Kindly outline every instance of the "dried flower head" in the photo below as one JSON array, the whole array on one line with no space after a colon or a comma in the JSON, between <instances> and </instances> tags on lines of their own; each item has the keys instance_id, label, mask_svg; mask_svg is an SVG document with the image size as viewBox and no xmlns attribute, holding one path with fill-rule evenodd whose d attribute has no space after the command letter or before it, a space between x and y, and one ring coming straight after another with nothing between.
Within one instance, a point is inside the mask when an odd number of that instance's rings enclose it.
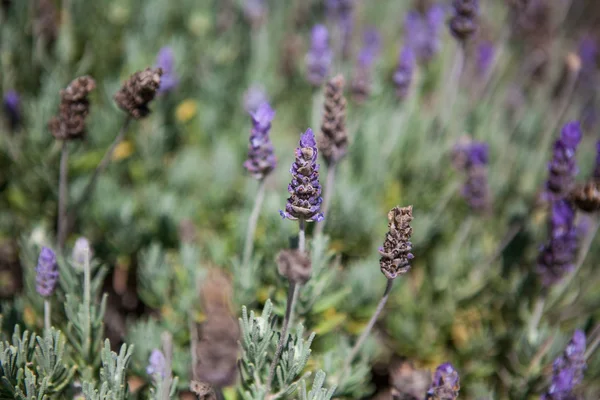
<instances>
[{"instance_id":1,"label":"dried flower head","mask_svg":"<svg viewBox=\"0 0 600 400\"><path fill-rule=\"evenodd\" d=\"M329 34L327 28L323 25L317 25L312 28L311 46L306 58L307 78L309 82L315 86L319 86L323 84L329 72L333 58L332 52L329 46Z\"/></svg>"},{"instance_id":2,"label":"dried flower head","mask_svg":"<svg viewBox=\"0 0 600 400\"><path fill-rule=\"evenodd\" d=\"M549 177L546 185L547 191L547 197L550 199L560 199L567 195L571 190L574 183L574 179L578 171L575 155L579 143L582 137L582 134L579 122L569 122L563 128L559 139L555 142L553 150L553 156L548 166L549 172Z\"/></svg>"},{"instance_id":3,"label":"dried flower head","mask_svg":"<svg viewBox=\"0 0 600 400\"><path fill-rule=\"evenodd\" d=\"M36 270L36 290L42 297L48 297L52 295L56 287L59 277L59 273L56 255L50 248L42 247L38 260Z\"/></svg>"},{"instance_id":4,"label":"dried flower head","mask_svg":"<svg viewBox=\"0 0 600 400\"><path fill-rule=\"evenodd\" d=\"M479 7L478 0L453 0L453 8L454 14L449 23L450 31L459 41L463 42L472 36L478 28L478 24L477 20Z\"/></svg>"},{"instance_id":5,"label":"dried flower head","mask_svg":"<svg viewBox=\"0 0 600 400\"><path fill-rule=\"evenodd\" d=\"M72 250L72 261L75 267L79 268L83 268L86 263L90 262L91 256L92 256L90 243L88 239L84 237L79 237L75 242L74 246Z\"/></svg>"},{"instance_id":6,"label":"dried flower head","mask_svg":"<svg viewBox=\"0 0 600 400\"><path fill-rule=\"evenodd\" d=\"M157 56L156 64L156 68L162 70L163 74L160 79L160 86L158 90L159 93L166 93L171 91L175 89L179 84L179 80L175 72L175 57L172 48L168 47L162 47Z\"/></svg>"},{"instance_id":7,"label":"dried flower head","mask_svg":"<svg viewBox=\"0 0 600 400\"><path fill-rule=\"evenodd\" d=\"M426 398L428 400L454 400L458 398L460 386L458 373L450 363L444 363L437 367L434 376L433 381L427 393Z\"/></svg>"},{"instance_id":8,"label":"dried flower head","mask_svg":"<svg viewBox=\"0 0 600 400\"><path fill-rule=\"evenodd\" d=\"M430 385L432 380L430 371L424 370L416 369L412 363L404 361L393 368L390 372L390 383L392 387L392 395L394 400L423 400L423 393L426 393Z\"/></svg>"},{"instance_id":9,"label":"dried flower head","mask_svg":"<svg viewBox=\"0 0 600 400\"><path fill-rule=\"evenodd\" d=\"M279 252L276 259L278 267L279 274L287 279L291 282L297 283L303 285L310 279L312 271L311 260L304 252L301 252L296 249L287 249Z\"/></svg>"},{"instance_id":10,"label":"dried flower head","mask_svg":"<svg viewBox=\"0 0 600 400\"><path fill-rule=\"evenodd\" d=\"M3 109L8 126L10 130L14 132L20 126L22 117L21 112L21 103L20 98L17 92L13 90L9 90L4 94L3 99Z\"/></svg>"},{"instance_id":11,"label":"dried flower head","mask_svg":"<svg viewBox=\"0 0 600 400\"><path fill-rule=\"evenodd\" d=\"M127 80L118 92L114 95L114 99L119 108L126 112L132 117L136 119L140 119L147 116L150 112L148 105L154 98L161 84L161 77L163 73L162 69L158 68L154 69L150 68L146 68L145 70L136 72Z\"/></svg>"},{"instance_id":12,"label":"dried flower head","mask_svg":"<svg viewBox=\"0 0 600 400\"><path fill-rule=\"evenodd\" d=\"M388 224L389 230L386 234L384 244L379 250L381 256L380 261L380 267L383 274L389 279L394 279L399 275L405 274L410 268L410 262L414 257L411 252L412 248L412 244L410 240L412 233L412 227L409 225L413 218L412 213L412 205L405 207L394 207L388 214Z\"/></svg>"},{"instance_id":13,"label":"dried flower head","mask_svg":"<svg viewBox=\"0 0 600 400\"><path fill-rule=\"evenodd\" d=\"M583 374L586 367L585 355L586 345L586 337L584 332L580 330L576 330L572 338L568 344L562 356L558 357L553 364L553 373L551 385L546 393L542 395L541 400L566 400L575 399L573 392L574 387L583 381Z\"/></svg>"},{"instance_id":14,"label":"dried flower head","mask_svg":"<svg viewBox=\"0 0 600 400\"><path fill-rule=\"evenodd\" d=\"M164 355L161 351L157 349L153 349L149 357L149 361L146 370L147 374L153 376L158 376L163 379L166 378L168 373L167 368L166 359Z\"/></svg>"},{"instance_id":15,"label":"dried flower head","mask_svg":"<svg viewBox=\"0 0 600 400\"><path fill-rule=\"evenodd\" d=\"M321 152L326 165L330 166L336 163L346 155L348 140L346 126L346 100L344 96L344 79L342 75L338 75L328 81L325 90L324 113L321 128L321 134L318 139L318 147Z\"/></svg>"},{"instance_id":16,"label":"dried flower head","mask_svg":"<svg viewBox=\"0 0 600 400\"><path fill-rule=\"evenodd\" d=\"M292 178L291 182L288 186L288 190L290 197L288 198L285 211L280 211L280 215L284 218L295 220L302 218L306 221L320 221L324 219L323 215L320 211L322 201L321 192L321 186L319 182L319 165L316 161L318 152L314 136L312 129L308 128L304 134L302 134L298 147L295 151L295 161L292 165L290 171Z\"/></svg>"},{"instance_id":17,"label":"dried flower head","mask_svg":"<svg viewBox=\"0 0 600 400\"><path fill-rule=\"evenodd\" d=\"M55 3L51 0L38 0L35 4L33 27L35 36L42 39L45 43L48 46L52 45L58 36L59 28L59 21L60 19L58 10Z\"/></svg>"},{"instance_id":18,"label":"dried flower head","mask_svg":"<svg viewBox=\"0 0 600 400\"><path fill-rule=\"evenodd\" d=\"M413 79L416 59L415 54L412 48L408 46L402 48L399 56L398 63L393 75L393 82L395 86L398 99L405 100L408 96Z\"/></svg>"},{"instance_id":19,"label":"dried flower head","mask_svg":"<svg viewBox=\"0 0 600 400\"><path fill-rule=\"evenodd\" d=\"M558 200L553 203L551 213L551 217L549 223L549 239L542 247L538 259L537 272L541 277L543 286L550 286L560 281L568 273L574 269L574 263L577 247L577 231L574 223L575 217L575 212L567 200Z\"/></svg>"},{"instance_id":20,"label":"dried flower head","mask_svg":"<svg viewBox=\"0 0 600 400\"><path fill-rule=\"evenodd\" d=\"M269 136L269 132L271 127L271 122L275 115L275 112L268 103L265 102L259 106L255 112L251 113L253 126L250 137L250 142L248 148L248 157L244 164L244 166L253 177L260 180L265 178L276 166L276 159L271 141Z\"/></svg>"},{"instance_id":21,"label":"dried flower head","mask_svg":"<svg viewBox=\"0 0 600 400\"><path fill-rule=\"evenodd\" d=\"M95 81L89 76L85 76L74 79L68 87L60 92L61 99L58 116L52 118L49 122L49 128L56 139L63 140L80 139L85 136L85 119L89 113L90 105L88 97L91 91L95 89L96 85Z\"/></svg>"},{"instance_id":22,"label":"dried flower head","mask_svg":"<svg viewBox=\"0 0 600 400\"><path fill-rule=\"evenodd\" d=\"M190 385L190 390L196 395L199 400L217 400L217 396L212 386L206 383L191 380Z\"/></svg>"},{"instance_id":23,"label":"dried flower head","mask_svg":"<svg viewBox=\"0 0 600 400\"><path fill-rule=\"evenodd\" d=\"M572 190L569 196L569 198L578 209L582 211L592 213L600 210L600 181L596 180L591 180L589 182L579 185Z\"/></svg>"}]
</instances>

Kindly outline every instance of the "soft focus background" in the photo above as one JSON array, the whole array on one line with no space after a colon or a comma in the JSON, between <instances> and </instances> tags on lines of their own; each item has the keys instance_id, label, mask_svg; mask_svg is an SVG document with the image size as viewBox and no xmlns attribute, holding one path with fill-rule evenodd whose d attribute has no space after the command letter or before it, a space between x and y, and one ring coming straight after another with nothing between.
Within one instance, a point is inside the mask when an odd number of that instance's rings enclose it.
<instances>
[{"instance_id":1,"label":"soft focus background","mask_svg":"<svg viewBox=\"0 0 600 400\"><path fill-rule=\"evenodd\" d=\"M115 347L124 341L135 344L130 385L139 387L149 380L145 368L151 349L159 345L162 330L174 333L174 369L183 395L189 383L189 318L201 323L206 316L197 289L214 268L225 271L233 286L231 308L239 316L242 305L259 310L269 297L280 316L285 308L286 284L277 273L275 254L295 241L297 225L278 216L288 197L289 169L300 134L309 127L320 130L323 92L307 80L305 60L314 24L325 24L330 30L330 43L335 55L329 76L342 72L347 81L349 153L338 165L332 204L326 216L325 235L313 238L311 223L308 231L315 281L301 294L297 317L316 335L309 367L327 372L330 386L348 346L368 321L385 287L377 252L387 230L387 212L395 205L414 205L413 266L398 282L362 356L363 372L346 398L388 398L403 361L423 370L450 360L461 375L461 399L537 399L549 382L553 359L559 355L575 329L585 330L589 344L600 336L600 281L596 215L580 215L577 221L580 249L577 271L549 291L541 321L532 333L529 325L541 286L535 268L540 245L545 241L548 211L542 198L552 146L565 122L579 119L584 135L577 154L580 182L593 171L599 128L597 101L600 4L591 0L480 1L480 31L466 46L462 73L455 72L459 46L446 27L451 2L438 2L444 13L432 56L419 61L407 98L399 98L392 78L402 46L420 38L406 21L409 10L427 13L432 1L356 0L349 16L343 16L325 0L98 0L5 0L0 3L0 92L5 96L0 135L0 293L5 333L17 322L32 330L43 326L43 307L35 294L33 272L39 246L52 243L56 228L60 146L47 129L47 121L58 111L59 91L80 74L95 78L86 138L73 145L69 165L70 198L77 198L125 119L111 98L129 74L156 64L160 49L172 51L174 85L154 99L151 116L131 125L90 200L83 204L67 241L70 247L79 235L90 239L95 257L109 268L103 289L109 293L105 332ZM243 168L252 121L248 114L264 95L276 112L270 134L279 164L266 182L266 194L256 233L254 258L249 265L240 265L243 243L258 184ZM489 144L490 211L476 214L460 194L465 175L453 168L452 148L467 137ZM366 88L355 85L365 33L375 31L379 34ZM600 391L600 355L590 355L580 398L598 399ZM12 91L19 97L16 109L5 100ZM235 389L224 392L228 399L237 398Z\"/></svg>"}]
</instances>

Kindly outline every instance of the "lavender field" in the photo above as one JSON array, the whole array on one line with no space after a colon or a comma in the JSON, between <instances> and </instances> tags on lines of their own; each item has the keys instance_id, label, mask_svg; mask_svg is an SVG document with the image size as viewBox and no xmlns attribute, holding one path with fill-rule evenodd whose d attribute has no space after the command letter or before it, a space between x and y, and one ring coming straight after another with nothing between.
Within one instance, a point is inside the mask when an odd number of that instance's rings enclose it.
<instances>
[{"instance_id":1,"label":"lavender field","mask_svg":"<svg viewBox=\"0 0 600 400\"><path fill-rule=\"evenodd\" d=\"M600 212L600 3L583 0L1 0L0 9L0 399L38 400L75 399L327 400L332 399L418 400L600 400Z\"/></svg>"}]
</instances>

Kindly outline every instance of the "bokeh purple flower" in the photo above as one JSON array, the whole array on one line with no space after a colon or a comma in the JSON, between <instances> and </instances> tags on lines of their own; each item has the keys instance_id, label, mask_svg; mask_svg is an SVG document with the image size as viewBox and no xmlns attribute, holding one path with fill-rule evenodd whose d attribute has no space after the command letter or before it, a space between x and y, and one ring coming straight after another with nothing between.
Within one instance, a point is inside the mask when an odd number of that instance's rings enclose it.
<instances>
[{"instance_id":1,"label":"bokeh purple flower","mask_svg":"<svg viewBox=\"0 0 600 400\"><path fill-rule=\"evenodd\" d=\"M600 142L599 140L596 144L596 153L595 164L593 172L593 178L596 180L600 180Z\"/></svg>"},{"instance_id":2,"label":"bokeh purple flower","mask_svg":"<svg viewBox=\"0 0 600 400\"><path fill-rule=\"evenodd\" d=\"M265 0L245 0L243 9L245 17L250 21L253 26L258 26L265 20L267 12L267 5Z\"/></svg>"},{"instance_id":3,"label":"bokeh purple flower","mask_svg":"<svg viewBox=\"0 0 600 400\"><path fill-rule=\"evenodd\" d=\"M160 86L158 90L159 93L165 93L170 92L176 88L179 84L179 80L174 70L175 68L175 61L173 49L169 47L162 47L157 56L156 67L162 69L163 73L160 80Z\"/></svg>"},{"instance_id":4,"label":"bokeh purple flower","mask_svg":"<svg viewBox=\"0 0 600 400\"><path fill-rule=\"evenodd\" d=\"M408 46L404 46L401 51L398 60L398 64L392 77L396 90L397 97L402 100L407 99L413 79L416 58L413 49Z\"/></svg>"},{"instance_id":5,"label":"bokeh purple flower","mask_svg":"<svg viewBox=\"0 0 600 400\"><path fill-rule=\"evenodd\" d=\"M166 359L163 353L157 349L153 349L150 355L149 362L146 371L149 375L153 376L157 375L162 379L166 378L168 372L167 370Z\"/></svg>"},{"instance_id":6,"label":"bokeh purple flower","mask_svg":"<svg viewBox=\"0 0 600 400\"><path fill-rule=\"evenodd\" d=\"M329 73L331 65L333 59L333 55L329 43L329 34L327 29L324 25L318 24L313 27L311 35L311 46L307 54L306 58L307 78L309 82L315 86L319 86L323 84Z\"/></svg>"},{"instance_id":7,"label":"bokeh purple flower","mask_svg":"<svg viewBox=\"0 0 600 400\"><path fill-rule=\"evenodd\" d=\"M405 21L404 29L405 31L405 43L414 49L417 58L419 62L426 63L432 60L439 51L441 44L440 36L445 16L444 8L438 4L434 4L428 9L424 15L415 10L408 12Z\"/></svg>"},{"instance_id":8,"label":"bokeh purple flower","mask_svg":"<svg viewBox=\"0 0 600 400\"><path fill-rule=\"evenodd\" d=\"M3 110L10 130L14 131L20 126L22 117L21 110L21 103L20 98L17 92L13 90L9 90L4 94L3 99Z\"/></svg>"},{"instance_id":9,"label":"bokeh purple flower","mask_svg":"<svg viewBox=\"0 0 600 400\"><path fill-rule=\"evenodd\" d=\"M549 238L545 244L541 247L537 263L537 271L540 276L543 285L547 287L555 284L562 280L565 275L573 270L577 247L577 231L575 225L575 212L570 203L564 199L553 202L549 222Z\"/></svg>"},{"instance_id":10,"label":"bokeh purple flower","mask_svg":"<svg viewBox=\"0 0 600 400\"><path fill-rule=\"evenodd\" d=\"M454 368L451 363L446 362L437 367L433 380L426 396L426 399L437 400L453 400L457 399L459 393L460 387L459 377L458 373Z\"/></svg>"},{"instance_id":11,"label":"bokeh purple flower","mask_svg":"<svg viewBox=\"0 0 600 400\"><path fill-rule=\"evenodd\" d=\"M579 55L583 71L595 71L597 64L598 55L599 51L598 46L595 40L590 36L584 36L580 42L579 47Z\"/></svg>"},{"instance_id":12,"label":"bokeh purple flower","mask_svg":"<svg viewBox=\"0 0 600 400\"><path fill-rule=\"evenodd\" d=\"M372 67L379 52L380 44L380 36L375 28L370 28L365 31L363 46L359 54L351 85L351 90L355 101L362 102L368 98L371 92L372 78Z\"/></svg>"},{"instance_id":13,"label":"bokeh purple flower","mask_svg":"<svg viewBox=\"0 0 600 400\"><path fill-rule=\"evenodd\" d=\"M479 0L454 0L452 5L453 11L453 15L449 22L449 28L454 37L461 42L463 42L471 37L478 28Z\"/></svg>"},{"instance_id":14,"label":"bokeh purple flower","mask_svg":"<svg viewBox=\"0 0 600 400\"><path fill-rule=\"evenodd\" d=\"M47 247L42 247L41 251L39 255L36 270L36 290L42 297L48 297L52 295L57 285L59 277L59 273L56 255L55 255L54 251Z\"/></svg>"},{"instance_id":15,"label":"bokeh purple flower","mask_svg":"<svg viewBox=\"0 0 600 400\"><path fill-rule=\"evenodd\" d=\"M270 139L269 132L271 127L271 123L276 113L266 101L260 105L256 111L251 114L253 126L250 136L250 142L248 148L248 157L244 164L244 166L253 177L260 180L265 178L276 166L276 160L272 143Z\"/></svg>"},{"instance_id":16,"label":"bokeh purple flower","mask_svg":"<svg viewBox=\"0 0 600 400\"><path fill-rule=\"evenodd\" d=\"M495 55L495 49L493 43L490 41L484 40L477 44L476 67L477 73L481 76L487 75L493 63Z\"/></svg>"},{"instance_id":17,"label":"bokeh purple flower","mask_svg":"<svg viewBox=\"0 0 600 400\"><path fill-rule=\"evenodd\" d=\"M582 138L582 134L579 122L574 121L566 124L562 130L560 138L554 144L552 159L548 165L549 173L549 177L546 184L547 193L546 194L547 198L551 200L561 199L568 194L574 183L574 179L578 171L575 155L578 145Z\"/></svg>"},{"instance_id":18,"label":"bokeh purple flower","mask_svg":"<svg viewBox=\"0 0 600 400\"><path fill-rule=\"evenodd\" d=\"M257 84L253 84L248 88L244 94L243 102L245 111L251 114L257 111L260 106L264 103L268 102L269 100L265 90L263 86Z\"/></svg>"},{"instance_id":19,"label":"bokeh purple flower","mask_svg":"<svg viewBox=\"0 0 600 400\"><path fill-rule=\"evenodd\" d=\"M583 374L586 367L585 355L586 345L586 337L584 332L576 329L563 354L554 361L553 366L553 373L552 380L547 392L541 396L541 400L566 400L575 399L573 392L574 387L583 381Z\"/></svg>"},{"instance_id":20,"label":"bokeh purple flower","mask_svg":"<svg viewBox=\"0 0 600 400\"><path fill-rule=\"evenodd\" d=\"M84 237L79 237L75 242L74 246L72 250L72 260L76 267L83 267L91 258L91 248L90 243L88 239Z\"/></svg>"},{"instance_id":21,"label":"bokeh purple flower","mask_svg":"<svg viewBox=\"0 0 600 400\"><path fill-rule=\"evenodd\" d=\"M319 182L319 165L316 161L318 152L314 135L312 129L308 128L304 134L302 134L298 147L295 151L295 161L292 165L290 171L292 178L291 182L288 186L288 191L290 195L287 201L285 211L280 211L281 218L287 218L291 220L296 220L301 218L307 221L320 221L324 219L323 215L320 211L322 201L321 192L321 186Z\"/></svg>"},{"instance_id":22,"label":"bokeh purple flower","mask_svg":"<svg viewBox=\"0 0 600 400\"><path fill-rule=\"evenodd\" d=\"M355 0L327 0L325 4L328 18L334 22L339 30L341 35L341 47L342 55L345 59L350 55L352 30L354 26L353 15Z\"/></svg>"}]
</instances>

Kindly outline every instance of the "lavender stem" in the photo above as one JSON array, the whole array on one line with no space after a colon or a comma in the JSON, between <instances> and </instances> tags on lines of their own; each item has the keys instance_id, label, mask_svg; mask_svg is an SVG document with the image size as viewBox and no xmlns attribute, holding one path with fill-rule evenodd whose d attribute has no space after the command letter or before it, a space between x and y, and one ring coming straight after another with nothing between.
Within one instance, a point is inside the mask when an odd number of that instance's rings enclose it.
<instances>
[{"instance_id":1,"label":"lavender stem","mask_svg":"<svg viewBox=\"0 0 600 400\"><path fill-rule=\"evenodd\" d=\"M259 186L256 194L253 208L250 217L248 221L248 227L246 235L244 248L243 259L243 264L246 268L252 257L255 233L258 220L265 193L265 180L264 178L259 181Z\"/></svg>"},{"instance_id":2,"label":"lavender stem","mask_svg":"<svg viewBox=\"0 0 600 400\"><path fill-rule=\"evenodd\" d=\"M375 311L367 325L358 340L353 347L349 355L344 362L344 366L338 380L338 387L342 383L344 379L353 360L364 343L377 320L384 307L387 302L394 280L388 278L386 287L382 297Z\"/></svg>"},{"instance_id":3,"label":"lavender stem","mask_svg":"<svg viewBox=\"0 0 600 400\"><path fill-rule=\"evenodd\" d=\"M68 186L68 151L67 142L65 139L62 144L60 163L59 182L58 214L57 226L58 234L58 252L62 253L66 240L67 212Z\"/></svg>"},{"instance_id":4,"label":"lavender stem","mask_svg":"<svg viewBox=\"0 0 600 400\"><path fill-rule=\"evenodd\" d=\"M279 340L273 360L271 364L268 378L266 384L266 393L270 393L271 386L276 370L277 365L287 338L288 330L294 307L297 299L300 286L294 282L290 280L289 283L288 296L285 315L283 321L281 334ZM298 218L299 226L299 235L298 250L303 253L305 252L305 222L304 218Z\"/></svg>"},{"instance_id":5,"label":"lavender stem","mask_svg":"<svg viewBox=\"0 0 600 400\"><path fill-rule=\"evenodd\" d=\"M589 360L589 359L600 344L600 324L597 324L589 336L591 340L589 344L585 353L585 358Z\"/></svg>"},{"instance_id":6,"label":"lavender stem","mask_svg":"<svg viewBox=\"0 0 600 400\"><path fill-rule=\"evenodd\" d=\"M74 210L76 210L89 200L94 190L100 175L107 167L115 150L124 138L127 129L131 121L131 117L129 115L125 120L118 134L110 146L105 153L101 161L96 168L90 180L85 188L81 197L75 205Z\"/></svg>"},{"instance_id":7,"label":"lavender stem","mask_svg":"<svg viewBox=\"0 0 600 400\"><path fill-rule=\"evenodd\" d=\"M51 327L51 305L49 300L48 299L44 299L44 326L46 331L49 331Z\"/></svg>"},{"instance_id":8,"label":"lavender stem","mask_svg":"<svg viewBox=\"0 0 600 400\"><path fill-rule=\"evenodd\" d=\"M542 317L546 300L546 294L542 293L536 300L531 318L529 323L528 330L528 338L530 342L534 342L537 337L537 330Z\"/></svg>"},{"instance_id":9,"label":"lavender stem","mask_svg":"<svg viewBox=\"0 0 600 400\"><path fill-rule=\"evenodd\" d=\"M335 162L334 164L330 165L328 169L327 174L325 188L324 198L323 202L321 206L321 212L326 215L329 210L329 206L333 196L335 180L336 164ZM324 220L316 223L315 236L322 234L326 220Z\"/></svg>"},{"instance_id":10,"label":"lavender stem","mask_svg":"<svg viewBox=\"0 0 600 400\"><path fill-rule=\"evenodd\" d=\"M84 328L85 332L87 332L84 345L84 354L89 357L92 345L91 340L91 318L90 314L91 300L91 276L90 259L89 255L85 258L84 267L84 295L83 299L85 314L85 319Z\"/></svg>"}]
</instances>

